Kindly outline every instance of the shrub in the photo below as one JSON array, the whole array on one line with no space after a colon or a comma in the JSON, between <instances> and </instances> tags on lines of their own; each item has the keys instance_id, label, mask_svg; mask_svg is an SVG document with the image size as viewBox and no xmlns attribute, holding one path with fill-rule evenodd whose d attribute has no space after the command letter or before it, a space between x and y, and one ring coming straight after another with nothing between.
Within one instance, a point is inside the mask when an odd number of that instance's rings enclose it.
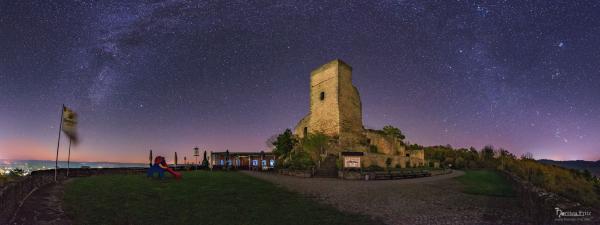
<instances>
[{"instance_id":1,"label":"shrub","mask_svg":"<svg viewBox=\"0 0 600 225\"><path fill-rule=\"evenodd\" d=\"M10 170L9 175L9 176L14 177L20 177L25 175L25 171L24 170L19 168L17 168Z\"/></svg>"},{"instance_id":2,"label":"shrub","mask_svg":"<svg viewBox=\"0 0 600 225\"><path fill-rule=\"evenodd\" d=\"M314 133L310 133L305 137L301 140L301 145L304 151L308 153L314 161L316 161L320 160L320 155L325 153L330 137L322 133L318 132Z\"/></svg>"},{"instance_id":3,"label":"shrub","mask_svg":"<svg viewBox=\"0 0 600 225\"><path fill-rule=\"evenodd\" d=\"M290 154L294 147L298 142L295 138L290 129L286 129L282 134L278 135L276 139L272 144L272 145L276 147L273 149L273 154L274 154L279 158L285 158Z\"/></svg>"},{"instance_id":4,"label":"shrub","mask_svg":"<svg viewBox=\"0 0 600 225\"><path fill-rule=\"evenodd\" d=\"M287 167L291 169L304 170L308 169L314 166L315 164L313 160L311 159L310 155L305 152L301 151L298 152L293 154L291 158L287 161Z\"/></svg>"},{"instance_id":5,"label":"shrub","mask_svg":"<svg viewBox=\"0 0 600 225\"><path fill-rule=\"evenodd\" d=\"M560 167L543 164L531 159L524 158L522 159L504 159L504 169L509 172L519 177L524 180L531 182L535 186L543 188L548 191L556 193L570 199L577 201L586 205L591 205L600 206L600 194L594 182L587 179L582 175L578 175L579 171L574 171Z\"/></svg>"},{"instance_id":6,"label":"shrub","mask_svg":"<svg viewBox=\"0 0 600 225\"><path fill-rule=\"evenodd\" d=\"M378 149L377 146L373 145L370 145L369 148L369 152L372 153L378 153Z\"/></svg>"},{"instance_id":7,"label":"shrub","mask_svg":"<svg viewBox=\"0 0 600 225\"><path fill-rule=\"evenodd\" d=\"M373 164L373 165L368 166L366 169L370 171L382 171L385 169L377 165Z\"/></svg>"},{"instance_id":8,"label":"shrub","mask_svg":"<svg viewBox=\"0 0 600 225\"><path fill-rule=\"evenodd\" d=\"M385 162L387 170L388 169L392 168L391 167L392 159L388 157L389 158L386 158Z\"/></svg>"}]
</instances>

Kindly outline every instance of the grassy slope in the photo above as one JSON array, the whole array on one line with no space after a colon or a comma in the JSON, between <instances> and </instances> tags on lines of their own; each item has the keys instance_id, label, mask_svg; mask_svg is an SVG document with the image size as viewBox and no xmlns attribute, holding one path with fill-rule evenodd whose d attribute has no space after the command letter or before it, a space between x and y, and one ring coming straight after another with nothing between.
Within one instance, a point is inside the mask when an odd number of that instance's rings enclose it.
<instances>
[{"instance_id":1,"label":"grassy slope","mask_svg":"<svg viewBox=\"0 0 600 225\"><path fill-rule=\"evenodd\" d=\"M467 170L465 175L457 178L460 182L466 185L464 191L465 193L474 194L496 196L502 196L511 197L515 195L512 189L511 185L508 180L495 171L489 170Z\"/></svg>"},{"instance_id":2,"label":"grassy slope","mask_svg":"<svg viewBox=\"0 0 600 225\"><path fill-rule=\"evenodd\" d=\"M78 179L71 182L67 185L64 198L66 211L73 218L77 224L279 224L378 224L367 217L339 212L331 207L319 204L294 193L289 192L272 184L240 173L230 172L206 172L200 171L183 173L183 180L177 181L166 174L167 179L163 180L145 178L143 175L124 175L98 176Z\"/></svg>"}]
</instances>

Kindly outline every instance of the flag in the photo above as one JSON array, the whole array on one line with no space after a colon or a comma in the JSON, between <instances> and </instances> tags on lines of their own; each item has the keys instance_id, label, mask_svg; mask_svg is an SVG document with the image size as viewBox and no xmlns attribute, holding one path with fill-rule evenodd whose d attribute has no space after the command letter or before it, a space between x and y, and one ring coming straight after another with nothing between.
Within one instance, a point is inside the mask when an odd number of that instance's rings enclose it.
<instances>
[{"instance_id":1,"label":"flag","mask_svg":"<svg viewBox=\"0 0 600 225\"><path fill-rule=\"evenodd\" d=\"M77 114L72 110L64 106L63 109L62 130L69 138L73 144L77 144L78 142L78 138L76 130L77 124Z\"/></svg>"}]
</instances>

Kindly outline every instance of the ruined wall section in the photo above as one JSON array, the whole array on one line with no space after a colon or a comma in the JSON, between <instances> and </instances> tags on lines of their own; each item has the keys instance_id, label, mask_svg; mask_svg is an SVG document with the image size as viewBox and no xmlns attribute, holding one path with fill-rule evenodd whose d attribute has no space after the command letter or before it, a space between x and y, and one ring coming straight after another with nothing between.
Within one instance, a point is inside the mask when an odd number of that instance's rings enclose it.
<instances>
[{"instance_id":1,"label":"ruined wall section","mask_svg":"<svg viewBox=\"0 0 600 225\"><path fill-rule=\"evenodd\" d=\"M310 113L307 115L302 119L301 119L295 127L293 132L295 132L293 133L299 136L297 137L303 138L305 134L304 133L304 129L306 128L308 132L308 128L310 119Z\"/></svg>"},{"instance_id":2,"label":"ruined wall section","mask_svg":"<svg viewBox=\"0 0 600 225\"><path fill-rule=\"evenodd\" d=\"M424 155L424 150L420 149L421 150L411 150L407 151L410 157L410 162L413 167L416 166L425 166L426 163Z\"/></svg>"},{"instance_id":3,"label":"ruined wall section","mask_svg":"<svg viewBox=\"0 0 600 225\"><path fill-rule=\"evenodd\" d=\"M370 130L366 130L365 133L367 140L367 144L373 145L377 147L379 153L391 155L400 155L405 156L405 151L406 153L405 147L400 140L386 136L386 135L379 132Z\"/></svg>"}]
</instances>

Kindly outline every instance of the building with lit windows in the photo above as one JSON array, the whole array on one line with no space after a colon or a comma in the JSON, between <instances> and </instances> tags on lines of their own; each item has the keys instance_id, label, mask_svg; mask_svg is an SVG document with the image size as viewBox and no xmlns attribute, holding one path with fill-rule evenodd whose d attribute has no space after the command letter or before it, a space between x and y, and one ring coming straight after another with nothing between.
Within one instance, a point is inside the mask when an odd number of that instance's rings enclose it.
<instances>
[{"instance_id":1,"label":"building with lit windows","mask_svg":"<svg viewBox=\"0 0 600 225\"><path fill-rule=\"evenodd\" d=\"M276 165L276 157L270 152L234 152L224 151L222 152L210 152L210 157L209 161L211 168L224 168L229 167L233 169L250 170L269 170L273 169Z\"/></svg>"}]
</instances>

